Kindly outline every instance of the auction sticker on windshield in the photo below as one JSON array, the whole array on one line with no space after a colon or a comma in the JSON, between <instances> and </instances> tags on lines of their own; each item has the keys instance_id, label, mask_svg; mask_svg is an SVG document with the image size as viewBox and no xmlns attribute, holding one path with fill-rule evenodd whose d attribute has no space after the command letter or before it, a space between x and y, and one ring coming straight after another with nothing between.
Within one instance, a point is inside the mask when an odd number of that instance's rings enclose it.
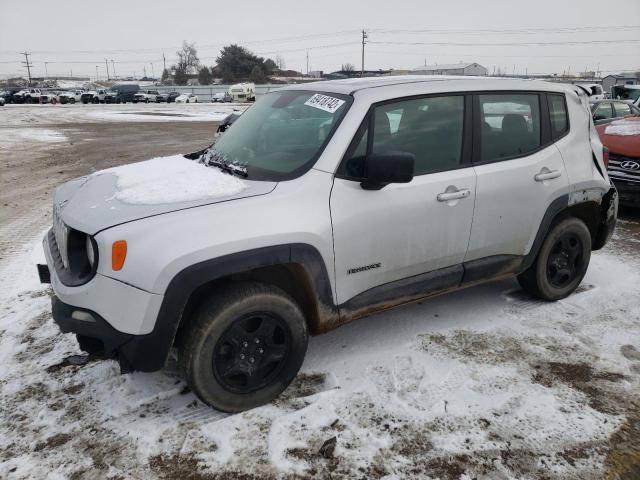
<instances>
[{"instance_id":1,"label":"auction sticker on windshield","mask_svg":"<svg viewBox=\"0 0 640 480\"><path fill-rule=\"evenodd\" d=\"M314 94L310 99L305 102L305 105L311 106L331 113L335 113L345 102L345 101L337 98L321 94Z\"/></svg>"}]
</instances>

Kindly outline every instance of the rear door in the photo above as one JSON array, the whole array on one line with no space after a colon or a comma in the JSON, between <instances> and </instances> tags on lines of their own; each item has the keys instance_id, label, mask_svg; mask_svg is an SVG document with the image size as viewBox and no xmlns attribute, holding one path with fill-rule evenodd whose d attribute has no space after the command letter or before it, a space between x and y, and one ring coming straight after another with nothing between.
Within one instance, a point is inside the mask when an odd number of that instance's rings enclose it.
<instances>
[{"instance_id":1,"label":"rear door","mask_svg":"<svg viewBox=\"0 0 640 480\"><path fill-rule=\"evenodd\" d=\"M552 202L568 192L569 182L561 154L552 140L546 94L522 92L509 93L497 92L474 95L474 135L474 166L477 177L475 210L468 251L464 261L497 256L523 256L529 252L544 214ZM558 135L564 135L569 131L565 106L563 119L555 116L556 129L566 129Z\"/></svg>"},{"instance_id":2,"label":"rear door","mask_svg":"<svg viewBox=\"0 0 640 480\"><path fill-rule=\"evenodd\" d=\"M462 274L461 263L467 250L475 196L475 174L470 162L471 96L450 95L385 102L373 108L348 151L335 179L330 201L334 240L336 285L338 301L342 303L371 288L451 266L453 271L441 272L447 281L459 282ZM388 185L379 190L364 190L360 184L365 175L368 153L410 152L416 156L415 175L410 183Z\"/></svg>"}]
</instances>

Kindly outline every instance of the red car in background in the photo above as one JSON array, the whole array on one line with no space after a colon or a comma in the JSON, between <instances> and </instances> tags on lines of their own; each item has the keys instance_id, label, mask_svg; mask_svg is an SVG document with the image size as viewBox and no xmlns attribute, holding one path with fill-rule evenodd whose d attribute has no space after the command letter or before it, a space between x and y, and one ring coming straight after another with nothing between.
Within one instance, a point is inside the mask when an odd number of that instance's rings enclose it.
<instances>
[{"instance_id":1,"label":"red car in background","mask_svg":"<svg viewBox=\"0 0 640 480\"><path fill-rule=\"evenodd\" d=\"M609 150L607 171L618 192L620 203L640 207L640 115L621 118L609 123L596 126L602 143Z\"/></svg>"}]
</instances>

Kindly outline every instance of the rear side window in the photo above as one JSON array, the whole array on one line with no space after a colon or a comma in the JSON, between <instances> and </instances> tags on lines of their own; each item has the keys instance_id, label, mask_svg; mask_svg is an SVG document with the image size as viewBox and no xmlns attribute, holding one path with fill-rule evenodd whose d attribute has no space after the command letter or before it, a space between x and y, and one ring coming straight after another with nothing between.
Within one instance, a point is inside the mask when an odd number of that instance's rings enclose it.
<instances>
[{"instance_id":1,"label":"rear side window","mask_svg":"<svg viewBox=\"0 0 640 480\"><path fill-rule=\"evenodd\" d=\"M536 149L541 146L540 125L540 113L539 96L535 94L516 94L507 93L501 94L479 95L479 100L481 123L481 161L494 161L523 155Z\"/></svg>"},{"instance_id":2,"label":"rear side window","mask_svg":"<svg viewBox=\"0 0 640 480\"><path fill-rule=\"evenodd\" d=\"M631 113L631 109L629 105L625 103L619 102L617 102L613 104L615 115L615 117L620 117L624 116L632 114Z\"/></svg>"},{"instance_id":3,"label":"rear side window","mask_svg":"<svg viewBox=\"0 0 640 480\"><path fill-rule=\"evenodd\" d=\"M547 97L550 116L552 139L555 140L562 136L569 128L566 106L564 95L548 94Z\"/></svg>"}]
</instances>

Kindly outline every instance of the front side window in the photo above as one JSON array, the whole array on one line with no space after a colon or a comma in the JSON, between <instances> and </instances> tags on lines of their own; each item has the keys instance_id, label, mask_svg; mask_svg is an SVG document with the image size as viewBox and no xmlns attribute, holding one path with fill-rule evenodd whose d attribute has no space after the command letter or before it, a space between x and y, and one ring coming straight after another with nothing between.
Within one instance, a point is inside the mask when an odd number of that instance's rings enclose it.
<instances>
[{"instance_id":1,"label":"front side window","mask_svg":"<svg viewBox=\"0 0 640 480\"><path fill-rule=\"evenodd\" d=\"M414 175L419 175L457 168L461 162L464 115L464 95L430 97L400 101L376 106L373 111L373 138L371 142L371 154L399 153L412 153L416 158ZM368 128L356 140L356 146L346 164L346 172L350 177L364 178L369 133Z\"/></svg>"},{"instance_id":2,"label":"front side window","mask_svg":"<svg viewBox=\"0 0 640 480\"><path fill-rule=\"evenodd\" d=\"M564 96L564 95L549 94L547 95L550 118L552 137L554 140L560 137L568 130L568 118Z\"/></svg>"},{"instance_id":3,"label":"front side window","mask_svg":"<svg viewBox=\"0 0 640 480\"><path fill-rule=\"evenodd\" d=\"M541 145L539 96L535 94L506 94L479 95L479 99L481 123L481 161L492 161L510 158L522 155L535 150Z\"/></svg>"},{"instance_id":4,"label":"front side window","mask_svg":"<svg viewBox=\"0 0 640 480\"><path fill-rule=\"evenodd\" d=\"M212 148L213 153L227 162L246 167L249 179L278 181L293 178L302 172L319 154L351 104L351 96L336 94L323 94L309 91L287 90L264 95L242 114L229 130L224 134Z\"/></svg>"}]
</instances>

